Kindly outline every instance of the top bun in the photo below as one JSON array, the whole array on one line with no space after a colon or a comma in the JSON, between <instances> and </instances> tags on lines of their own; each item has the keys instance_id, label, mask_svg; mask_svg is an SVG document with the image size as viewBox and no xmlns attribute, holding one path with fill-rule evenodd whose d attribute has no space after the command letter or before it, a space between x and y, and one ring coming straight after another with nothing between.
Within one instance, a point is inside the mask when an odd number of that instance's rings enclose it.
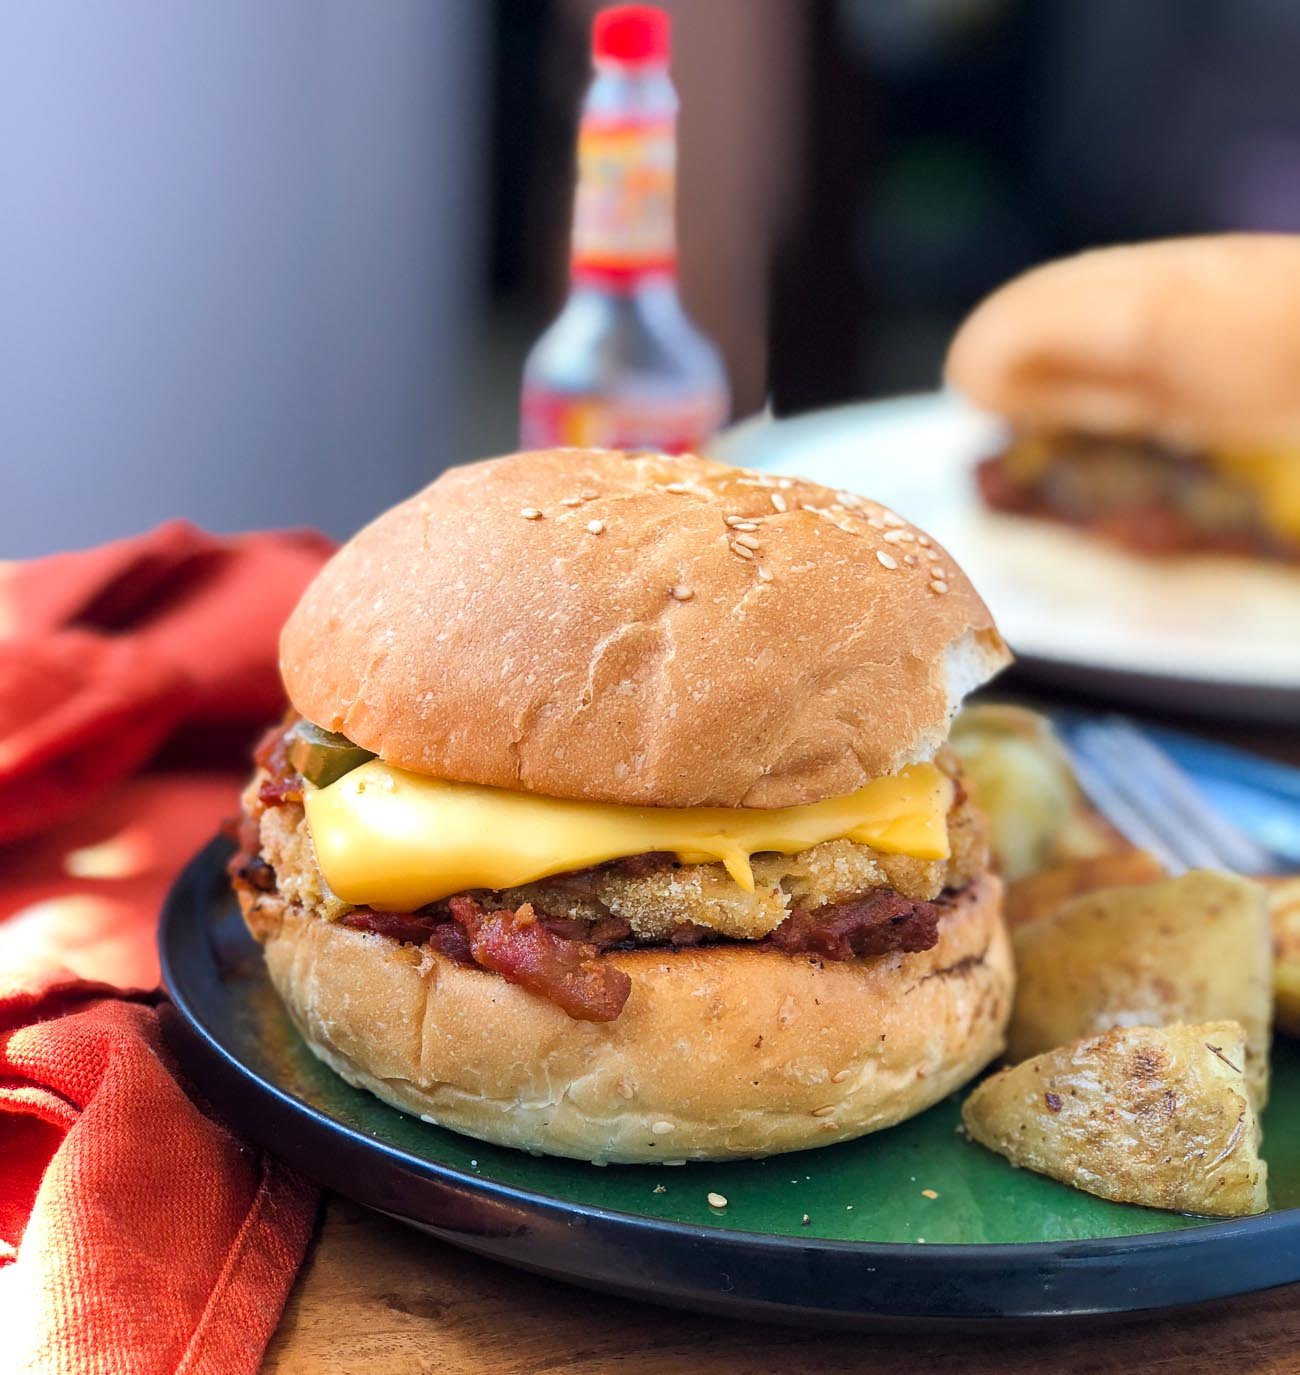
<instances>
[{"instance_id":1,"label":"top bun","mask_svg":"<svg viewBox=\"0 0 1300 1375\"><path fill-rule=\"evenodd\" d=\"M1017 428L1150 437L1177 446L1211 448L1290 445L1300 441L1300 236L1238 234L1177 239L1101 249L1039 267L1012 281L982 303L959 330L948 355L947 379L979 406L1006 416Z\"/></svg>"},{"instance_id":2,"label":"top bun","mask_svg":"<svg viewBox=\"0 0 1300 1375\"><path fill-rule=\"evenodd\" d=\"M927 537L876 503L808 483L730 467L696 457L565 449L511 455L450 470L420 493L381 515L335 554L309 587L281 635L281 671L294 708L397 766L438 777L564 797L637 805L781 807L842 795L931 753L942 743L960 698L1010 660L985 606L953 561Z\"/></svg>"}]
</instances>

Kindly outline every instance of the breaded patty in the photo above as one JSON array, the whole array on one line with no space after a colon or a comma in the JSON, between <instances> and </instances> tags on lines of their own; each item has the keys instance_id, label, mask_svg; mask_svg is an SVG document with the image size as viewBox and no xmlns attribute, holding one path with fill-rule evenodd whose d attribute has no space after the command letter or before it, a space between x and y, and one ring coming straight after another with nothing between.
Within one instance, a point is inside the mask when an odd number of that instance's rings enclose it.
<instances>
[{"instance_id":1,"label":"breaded patty","mask_svg":"<svg viewBox=\"0 0 1300 1375\"><path fill-rule=\"evenodd\" d=\"M720 864L649 863L638 865L611 864L577 874L557 876L488 896L490 902L513 910L527 902L544 915L594 921L613 916L631 925L633 938L650 943L665 940L681 925L703 926L729 938L757 940L773 932L796 906L810 913L887 887L911 899L930 901L946 889L959 889L987 865L987 837L983 818L966 797L960 782L948 818L951 858L931 861L884 853L846 839L831 840L792 855L767 852L753 856L754 892L743 890ZM279 891L290 900L330 921L354 909L331 892L316 862L303 807L295 801L265 808L256 796L264 776L260 771L244 794L245 812L258 821L262 857L275 869ZM946 749L936 763L956 777L956 760Z\"/></svg>"}]
</instances>

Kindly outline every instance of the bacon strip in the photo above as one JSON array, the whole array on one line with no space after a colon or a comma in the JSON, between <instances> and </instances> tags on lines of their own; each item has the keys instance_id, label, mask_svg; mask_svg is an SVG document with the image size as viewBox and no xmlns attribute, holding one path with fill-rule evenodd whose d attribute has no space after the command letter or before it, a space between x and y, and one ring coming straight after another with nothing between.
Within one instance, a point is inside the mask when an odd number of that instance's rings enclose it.
<instances>
[{"instance_id":1,"label":"bacon strip","mask_svg":"<svg viewBox=\"0 0 1300 1375\"><path fill-rule=\"evenodd\" d=\"M348 912L338 919L340 924L350 928L373 932L408 944L427 944L442 954L462 965L473 966L475 962L466 933L453 921L415 913L404 913L358 908Z\"/></svg>"},{"instance_id":2,"label":"bacon strip","mask_svg":"<svg viewBox=\"0 0 1300 1375\"><path fill-rule=\"evenodd\" d=\"M857 901L841 904L811 915L798 908L762 942L790 954L811 954L838 961L881 955L892 951L917 952L932 948L937 942L940 907L935 903L908 899L891 890L879 890Z\"/></svg>"},{"instance_id":3,"label":"bacon strip","mask_svg":"<svg viewBox=\"0 0 1300 1375\"><path fill-rule=\"evenodd\" d=\"M540 923L527 903L516 912L502 910L487 912L478 901L462 895L450 898L447 906L454 920L466 931L475 963L553 1002L574 1019L602 1022L614 1020L623 1009L631 990L631 978L608 959L600 960L597 946L560 937Z\"/></svg>"}]
</instances>

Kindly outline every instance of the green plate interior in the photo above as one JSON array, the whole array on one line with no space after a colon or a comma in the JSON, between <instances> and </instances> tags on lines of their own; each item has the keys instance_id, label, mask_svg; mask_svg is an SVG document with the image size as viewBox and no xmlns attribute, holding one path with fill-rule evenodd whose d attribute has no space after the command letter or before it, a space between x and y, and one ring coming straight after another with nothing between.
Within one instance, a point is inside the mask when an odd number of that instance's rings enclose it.
<instances>
[{"instance_id":1,"label":"green plate interior","mask_svg":"<svg viewBox=\"0 0 1300 1375\"><path fill-rule=\"evenodd\" d=\"M293 1028L255 956L227 976L234 1004L242 1009L237 1054L261 1076L358 1132L428 1162L571 1203L685 1224L722 1226L751 1232L842 1241L975 1244L1060 1241L1125 1236L1196 1227L1213 1220L1106 1202L1011 1165L966 1139L958 1129L962 1089L912 1121L854 1142L763 1160L737 1163L598 1167L580 1162L540 1157L482 1143L408 1117L348 1085L317 1061ZM1275 1044L1271 1101L1264 1119L1264 1152L1270 1165L1270 1198L1273 1209L1300 1207L1300 1045L1280 1037ZM727 1198L725 1210L708 1205L710 1191Z\"/></svg>"}]
</instances>

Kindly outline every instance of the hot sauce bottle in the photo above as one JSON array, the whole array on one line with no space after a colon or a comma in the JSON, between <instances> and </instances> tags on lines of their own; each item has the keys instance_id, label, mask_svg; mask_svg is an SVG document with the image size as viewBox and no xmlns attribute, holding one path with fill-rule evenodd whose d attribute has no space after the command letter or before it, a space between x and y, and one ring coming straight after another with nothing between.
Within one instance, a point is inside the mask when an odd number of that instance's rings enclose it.
<instances>
[{"instance_id":1,"label":"hot sauce bottle","mask_svg":"<svg viewBox=\"0 0 1300 1375\"><path fill-rule=\"evenodd\" d=\"M677 95L668 74L670 35L668 14L652 6L622 5L598 12L594 20L592 47L596 76L585 98L578 140L578 180L572 229L570 293L561 313L532 348L524 369L521 434L524 448L579 446L683 451L696 449L725 422L729 408L728 382L718 349L690 322L679 299L674 215Z\"/></svg>"}]
</instances>

